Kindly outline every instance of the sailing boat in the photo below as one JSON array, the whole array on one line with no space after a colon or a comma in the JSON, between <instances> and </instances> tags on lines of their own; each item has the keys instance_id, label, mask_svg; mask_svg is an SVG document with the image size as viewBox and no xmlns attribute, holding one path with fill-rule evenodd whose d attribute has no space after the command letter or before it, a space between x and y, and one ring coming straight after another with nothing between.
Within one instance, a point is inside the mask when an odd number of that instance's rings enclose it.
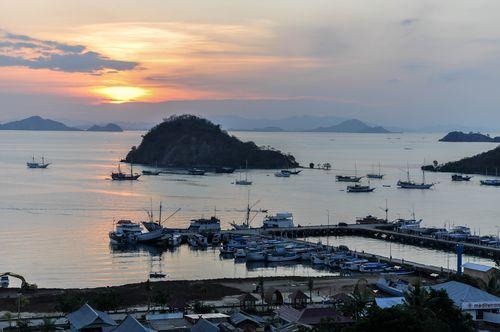
<instances>
[{"instance_id":1,"label":"sailing boat","mask_svg":"<svg viewBox=\"0 0 500 332\"><path fill-rule=\"evenodd\" d=\"M397 186L404 189L430 189L433 185L434 187L434 183L426 183L425 176L425 172L426 171L422 170L422 183L417 183L413 181L410 178L409 167L407 164L407 179L406 181L400 180L398 181Z\"/></svg>"},{"instance_id":2,"label":"sailing boat","mask_svg":"<svg viewBox=\"0 0 500 332\"><path fill-rule=\"evenodd\" d=\"M250 190L248 190L247 203L247 205L245 215L245 220L242 224L238 224L234 222L230 223L234 230L243 230L248 229L250 228L250 224L258 213L261 212L260 210L256 212L254 216L252 218L251 215L252 209L260 202L258 201L256 202L252 205L250 205Z\"/></svg>"},{"instance_id":3,"label":"sailing boat","mask_svg":"<svg viewBox=\"0 0 500 332\"><path fill-rule=\"evenodd\" d=\"M130 174L124 173L122 173L121 168L119 163L118 166L118 172L114 172L111 174L112 180L122 181L127 180L138 180L141 174L133 173L133 165L131 162L130 170Z\"/></svg>"},{"instance_id":4,"label":"sailing boat","mask_svg":"<svg viewBox=\"0 0 500 332\"><path fill-rule=\"evenodd\" d=\"M381 174L381 169L380 164L379 162L378 174L373 172L373 164L372 167L372 172L367 174L367 178L372 179L383 179L384 175L385 174Z\"/></svg>"},{"instance_id":5,"label":"sailing boat","mask_svg":"<svg viewBox=\"0 0 500 332\"><path fill-rule=\"evenodd\" d=\"M246 179L242 179L241 176L241 170L240 173L240 178L239 180L235 180L234 184L239 185L252 185L252 181L249 181L248 178L248 162L246 161L245 178Z\"/></svg>"},{"instance_id":6,"label":"sailing boat","mask_svg":"<svg viewBox=\"0 0 500 332\"><path fill-rule=\"evenodd\" d=\"M336 176L336 180L339 182L358 182L363 178L357 176L357 167L355 163L355 175L353 176L338 175Z\"/></svg>"},{"instance_id":7,"label":"sailing boat","mask_svg":"<svg viewBox=\"0 0 500 332\"><path fill-rule=\"evenodd\" d=\"M27 162L26 164L28 168L34 169L37 168L42 169L46 169L50 164L51 163L46 163L43 156L42 155L41 162L37 162L35 161L35 157L33 156L31 162Z\"/></svg>"}]
</instances>

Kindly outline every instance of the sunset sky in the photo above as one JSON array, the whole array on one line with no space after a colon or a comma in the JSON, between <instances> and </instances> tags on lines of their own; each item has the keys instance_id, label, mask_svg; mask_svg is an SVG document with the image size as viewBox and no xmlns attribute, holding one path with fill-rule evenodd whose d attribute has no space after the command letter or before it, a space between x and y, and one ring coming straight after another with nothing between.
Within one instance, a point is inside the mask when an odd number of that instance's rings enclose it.
<instances>
[{"instance_id":1,"label":"sunset sky","mask_svg":"<svg viewBox=\"0 0 500 332\"><path fill-rule=\"evenodd\" d=\"M0 122L36 114L52 118L88 121L154 121L169 114L188 111L200 114L279 118L291 115L333 115L408 127L427 126L442 123L486 126L500 119L500 1L427 1L421 0L393 1L279 0L269 1L223 0L69 1L65 0L21 1L1 0L0 8Z\"/></svg>"}]
</instances>

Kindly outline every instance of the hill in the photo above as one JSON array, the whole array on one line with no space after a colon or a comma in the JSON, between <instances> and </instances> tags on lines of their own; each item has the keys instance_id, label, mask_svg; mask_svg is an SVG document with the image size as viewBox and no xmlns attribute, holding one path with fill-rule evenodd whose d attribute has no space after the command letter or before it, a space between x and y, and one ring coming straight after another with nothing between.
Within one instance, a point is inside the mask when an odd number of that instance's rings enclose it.
<instances>
[{"instance_id":1,"label":"hill","mask_svg":"<svg viewBox=\"0 0 500 332\"><path fill-rule=\"evenodd\" d=\"M347 120L335 125L327 127L319 127L309 131L316 132L328 132L349 133L390 133L390 131L380 126L376 126L372 127L359 120L355 119L350 119L352 120Z\"/></svg>"},{"instance_id":2,"label":"hill","mask_svg":"<svg viewBox=\"0 0 500 332\"><path fill-rule=\"evenodd\" d=\"M108 124L103 126L95 125L94 125L88 129L87 130L87 131L94 132L123 132L123 129L119 126L115 124L111 123Z\"/></svg>"},{"instance_id":3,"label":"hill","mask_svg":"<svg viewBox=\"0 0 500 332\"><path fill-rule=\"evenodd\" d=\"M493 138L488 135L480 134L482 133L474 133L472 132L466 133L459 131L454 131L449 133L438 141L445 142L500 142L500 137L495 137Z\"/></svg>"},{"instance_id":4,"label":"hill","mask_svg":"<svg viewBox=\"0 0 500 332\"><path fill-rule=\"evenodd\" d=\"M3 124L0 124L0 130L22 130L45 131L80 131L80 129L69 127L64 124L60 122L48 119L44 119L39 116L33 116L22 120L15 121Z\"/></svg>"},{"instance_id":5,"label":"hill","mask_svg":"<svg viewBox=\"0 0 500 332\"><path fill-rule=\"evenodd\" d=\"M126 157L126 161L142 164L157 164L161 166L174 167L215 167L219 166L234 167L244 167L247 161L249 168L269 169L273 168L294 167L299 166L293 156L284 154L279 151L268 148L258 147L254 142L243 142L224 131L219 126L205 119L190 115L183 115L179 116L172 116L152 129L145 135L139 147L133 147Z\"/></svg>"},{"instance_id":6,"label":"hill","mask_svg":"<svg viewBox=\"0 0 500 332\"><path fill-rule=\"evenodd\" d=\"M283 128L273 126L270 126L261 128L245 129L227 129L230 131L239 131L256 132L284 132L285 130L281 129Z\"/></svg>"},{"instance_id":7,"label":"hill","mask_svg":"<svg viewBox=\"0 0 500 332\"><path fill-rule=\"evenodd\" d=\"M494 173L496 169L500 169L500 145L494 149L471 157L464 158L458 161L450 162L441 165L433 166L432 165L422 167L426 170L442 172L449 172L471 174L485 174L488 169L490 174Z\"/></svg>"}]
</instances>

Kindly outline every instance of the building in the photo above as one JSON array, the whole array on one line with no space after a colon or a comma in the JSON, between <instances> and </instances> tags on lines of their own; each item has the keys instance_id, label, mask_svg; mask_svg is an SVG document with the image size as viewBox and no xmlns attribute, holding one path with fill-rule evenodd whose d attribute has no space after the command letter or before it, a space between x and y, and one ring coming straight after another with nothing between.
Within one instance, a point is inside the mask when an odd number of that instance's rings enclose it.
<instances>
[{"instance_id":1,"label":"building","mask_svg":"<svg viewBox=\"0 0 500 332\"><path fill-rule=\"evenodd\" d=\"M477 288L466 284L455 281L450 281L445 283L430 286L431 289L446 291L450 299L454 302L455 306L472 316L473 320L484 321L500 324L500 298Z\"/></svg>"},{"instance_id":2,"label":"building","mask_svg":"<svg viewBox=\"0 0 500 332\"><path fill-rule=\"evenodd\" d=\"M230 319L231 324L245 332L254 332L258 329L265 325L265 321L262 318L245 313L239 312L231 316Z\"/></svg>"},{"instance_id":3,"label":"building","mask_svg":"<svg viewBox=\"0 0 500 332\"><path fill-rule=\"evenodd\" d=\"M216 323L213 323L203 318L200 318L191 329L191 332L220 332L220 330Z\"/></svg>"},{"instance_id":4,"label":"building","mask_svg":"<svg viewBox=\"0 0 500 332\"><path fill-rule=\"evenodd\" d=\"M383 309L389 308L398 305L404 304L406 302L405 301L404 297L381 297L379 298L375 298L375 304L379 307Z\"/></svg>"},{"instance_id":5,"label":"building","mask_svg":"<svg viewBox=\"0 0 500 332\"><path fill-rule=\"evenodd\" d=\"M323 319L330 319L336 322L341 326L345 326L354 323L351 319L340 314L337 311L330 307L307 307L300 310L289 306L282 306L276 310L276 314L282 324L294 323L305 326L311 326L313 327L319 325Z\"/></svg>"},{"instance_id":6,"label":"building","mask_svg":"<svg viewBox=\"0 0 500 332\"><path fill-rule=\"evenodd\" d=\"M256 303L258 300L255 296L249 293L243 293L239 298L240 308L241 310L250 312L255 311L256 305Z\"/></svg>"},{"instance_id":7,"label":"building","mask_svg":"<svg viewBox=\"0 0 500 332\"><path fill-rule=\"evenodd\" d=\"M168 313L150 314L146 315L146 319L148 322L151 328L157 331L174 332L188 332L191 330L192 324L187 321L184 317L183 312L174 312L172 313Z\"/></svg>"},{"instance_id":8,"label":"building","mask_svg":"<svg viewBox=\"0 0 500 332\"><path fill-rule=\"evenodd\" d=\"M227 322L230 316L220 313L209 313L205 314L192 314L184 315L184 318L189 322L193 324L195 324L200 320L206 320L211 322L212 323L216 324L220 323Z\"/></svg>"},{"instance_id":9,"label":"building","mask_svg":"<svg viewBox=\"0 0 500 332\"><path fill-rule=\"evenodd\" d=\"M288 296L292 307L298 309L306 307L309 300L309 298L305 293L300 290L296 290Z\"/></svg>"},{"instance_id":10,"label":"building","mask_svg":"<svg viewBox=\"0 0 500 332\"><path fill-rule=\"evenodd\" d=\"M155 332L157 331L146 327L139 322L132 316L128 315L117 327L109 331L112 332Z\"/></svg>"},{"instance_id":11,"label":"building","mask_svg":"<svg viewBox=\"0 0 500 332\"><path fill-rule=\"evenodd\" d=\"M107 313L93 309L91 306L86 303L78 310L67 315L67 318L70 325L70 330L74 332L97 332L108 331L112 328L118 325Z\"/></svg>"},{"instance_id":12,"label":"building","mask_svg":"<svg viewBox=\"0 0 500 332\"><path fill-rule=\"evenodd\" d=\"M269 287L265 292L264 296L264 300L268 305L273 306L278 306L283 304L284 302L282 293L278 290L272 287Z\"/></svg>"},{"instance_id":13,"label":"building","mask_svg":"<svg viewBox=\"0 0 500 332\"><path fill-rule=\"evenodd\" d=\"M479 264L473 263L468 262L468 263L463 264L463 273L472 277L475 278L481 279L485 284L487 284L497 271L497 269L493 267Z\"/></svg>"}]
</instances>

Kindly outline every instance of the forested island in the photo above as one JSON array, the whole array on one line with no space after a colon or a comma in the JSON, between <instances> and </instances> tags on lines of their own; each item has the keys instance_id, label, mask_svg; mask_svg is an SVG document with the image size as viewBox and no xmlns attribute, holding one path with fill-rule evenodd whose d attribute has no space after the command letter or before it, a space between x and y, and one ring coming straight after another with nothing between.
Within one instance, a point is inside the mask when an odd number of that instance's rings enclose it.
<instances>
[{"instance_id":1,"label":"forested island","mask_svg":"<svg viewBox=\"0 0 500 332\"><path fill-rule=\"evenodd\" d=\"M94 125L87 129L87 131L92 132L123 132L123 129L119 126L115 124L111 123L108 124L103 126L98 125Z\"/></svg>"},{"instance_id":2,"label":"forested island","mask_svg":"<svg viewBox=\"0 0 500 332\"><path fill-rule=\"evenodd\" d=\"M491 137L487 135L479 133L474 133L472 132L466 133L459 131L454 131L449 133L438 141L445 142L496 142L500 143L500 137Z\"/></svg>"},{"instance_id":3,"label":"forested island","mask_svg":"<svg viewBox=\"0 0 500 332\"><path fill-rule=\"evenodd\" d=\"M293 156L268 147L259 147L253 142L244 142L222 130L219 126L205 119L192 115L182 115L178 116L171 116L145 134L141 143L138 147L133 147L126 157L125 161L141 164L157 165L165 167L244 167L248 163L248 168L261 169L267 169L292 167L298 167L299 165Z\"/></svg>"},{"instance_id":4,"label":"forested island","mask_svg":"<svg viewBox=\"0 0 500 332\"><path fill-rule=\"evenodd\" d=\"M487 171L491 174L495 174L496 170L500 168L500 145L494 149L471 157L464 158L458 161L449 162L444 164L427 165L422 168L425 170L443 172L449 172L471 174L486 174Z\"/></svg>"}]
</instances>

